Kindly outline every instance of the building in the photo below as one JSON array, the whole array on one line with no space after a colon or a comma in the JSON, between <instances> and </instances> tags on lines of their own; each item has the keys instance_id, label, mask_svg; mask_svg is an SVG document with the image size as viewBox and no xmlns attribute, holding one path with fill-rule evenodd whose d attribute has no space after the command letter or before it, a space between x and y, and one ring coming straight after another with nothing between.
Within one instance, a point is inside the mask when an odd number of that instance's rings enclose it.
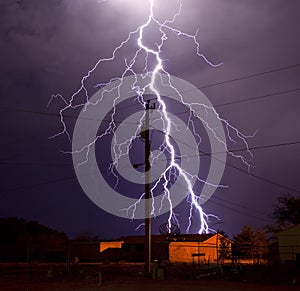
<instances>
[{"instance_id":1,"label":"building","mask_svg":"<svg viewBox=\"0 0 300 291\"><path fill-rule=\"evenodd\" d=\"M99 242L82 241L70 241L67 250L67 257L70 262L73 262L78 260L80 262L96 262L100 261Z\"/></svg>"},{"instance_id":2,"label":"building","mask_svg":"<svg viewBox=\"0 0 300 291\"><path fill-rule=\"evenodd\" d=\"M221 249L225 247L222 243L223 241L227 242L226 246L228 249L227 254L231 253L231 241L220 234L205 234L201 235L185 235L181 239L174 241L170 241L169 246L169 262L180 262L191 263L199 260L203 263L210 264L218 263L222 259L223 261L224 257L220 258L221 253L225 251Z\"/></svg>"},{"instance_id":3,"label":"building","mask_svg":"<svg viewBox=\"0 0 300 291\"><path fill-rule=\"evenodd\" d=\"M101 261L116 261L139 262L143 262L145 258L144 255L145 236L124 236L117 241L105 242L100 242L100 253ZM168 241L165 240L163 236L153 235L152 238L152 258L157 259L161 261L168 260Z\"/></svg>"},{"instance_id":4,"label":"building","mask_svg":"<svg viewBox=\"0 0 300 291\"><path fill-rule=\"evenodd\" d=\"M185 235L178 235L171 238L161 235L152 235L152 260L165 261L169 261L173 263L194 263L194 261L203 263L212 264L217 263L221 260L224 261L224 248L227 248L227 254L231 254L231 241L220 234L189 234ZM119 261L144 262L144 250L145 240L144 236L124 236L119 241L109 242L100 242L100 257L102 261Z\"/></svg>"},{"instance_id":5,"label":"building","mask_svg":"<svg viewBox=\"0 0 300 291\"><path fill-rule=\"evenodd\" d=\"M296 262L299 266L300 264L300 224L283 231L278 234L278 243L280 260L283 262L292 262L290 261Z\"/></svg>"}]
</instances>

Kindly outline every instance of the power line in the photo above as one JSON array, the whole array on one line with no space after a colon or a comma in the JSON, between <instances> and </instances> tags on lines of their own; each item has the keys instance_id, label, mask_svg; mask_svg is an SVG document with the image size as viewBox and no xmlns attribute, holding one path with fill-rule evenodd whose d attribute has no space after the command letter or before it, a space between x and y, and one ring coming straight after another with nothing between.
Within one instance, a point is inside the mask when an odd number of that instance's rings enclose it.
<instances>
[{"instance_id":1,"label":"power line","mask_svg":"<svg viewBox=\"0 0 300 291\"><path fill-rule=\"evenodd\" d=\"M220 107L234 104L248 102L248 101L257 100L265 98L282 94L292 93L293 92L300 91L300 88L294 88L296 89L291 89L275 92L257 96L239 100L231 101L224 103L217 104L212 106L213 108L218 107ZM176 112L176 115L185 114L189 112L188 108L187 110Z\"/></svg>"},{"instance_id":2,"label":"power line","mask_svg":"<svg viewBox=\"0 0 300 291\"><path fill-rule=\"evenodd\" d=\"M34 110L24 109L13 107L1 106L0 109L4 109L6 110L18 112L29 113L34 114L47 116L54 117L60 117L62 116L58 113L51 113L39 111ZM77 119L87 120L94 121L101 121L100 119L91 118L85 117L78 117L71 115L63 115L64 118ZM120 123L131 124L135 125L139 123L127 122L114 120L115 123ZM110 122L113 120L106 119L101 120L106 122ZM135 106L137 104L135 104L131 106Z\"/></svg>"},{"instance_id":3,"label":"power line","mask_svg":"<svg viewBox=\"0 0 300 291\"><path fill-rule=\"evenodd\" d=\"M207 85L201 87L197 87L197 89L202 89L220 85L225 84L236 81L254 77L266 74L293 68L300 66L300 64L295 64L293 65L277 68L270 70L240 77L225 81L215 83ZM244 102L257 99L264 98L270 96L281 94L292 92L300 90L300 87L295 89L287 90L254 97L242 100L238 100L221 104L214 106L223 106L231 104ZM300 191L283 185L272 181L263 177L253 174L234 166L226 162L227 165L256 178L280 187L291 191L300 192ZM50 113L23 109L8 107L0 107L3 109L16 111L43 115L60 117L60 114ZM289 145L299 143L297 142L292 142L294 143L278 144L279 145L264 146L253 148L249 149L254 149L272 147L278 146ZM77 117L69 115L64 115L64 117L70 118L77 119ZM202 155L207 155L211 156L212 155L201 151ZM123 121L117 121L116 119L115 123L123 123ZM102 120L105 121L111 122L111 120ZM129 123L135 125L138 123ZM241 149L234 151L243 151ZM95 120L94 118L89 120ZM187 92L189 91L184 91ZM183 93L185 92L180 92Z\"/></svg>"},{"instance_id":4,"label":"power line","mask_svg":"<svg viewBox=\"0 0 300 291\"><path fill-rule=\"evenodd\" d=\"M265 98L282 94L292 93L293 92L300 91L300 88L297 88L293 89L289 89L281 91L266 94L253 97L250 97L245 99L232 101L224 103L213 105L213 107L220 107L238 103L248 102L248 101L261 99ZM58 113L51 113L20 108L12 107L1 106L0 109L2 109L19 112L35 114L54 117L60 117L62 116ZM64 118L77 119L75 120L80 119L94 121L101 121L100 119L91 118L85 117L78 117L71 115L64 115L63 114ZM135 125L136 125L140 123L134 122L127 122L115 120L113 120L116 124L122 124L120 123ZM176 112L176 114L181 114L186 113L189 111L187 110L179 112ZM112 120L110 119L103 119L102 121L107 122L111 122ZM134 106L138 104L136 104L131 105ZM185 92L181 92L179 93L183 93ZM128 108L129 106L125 107ZM121 108L124 109L126 108Z\"/></svg>"},{"instance_id":5,"label":"power line","mask_svg":"<svg viewBox=\"0 0 300 291\"><path fill-rule=\"evenodd\" d=\"M291 191L297 192L299 193L300 191L298 190L273 181L264 177L253 174L247 171L235 166L231 164L226 161L226 164L231 167L235 169L248 175L279 187ZM270 148L286 146L295 145L300 144L300 141L292 141L294 142L279 143L275 144L258 146L254 147L249 147L249 150L263 149ZM173 137L176 141L185 145L193 149L194 150L199 150L200 154L199 156L209 156L221 162L223 162L214 157L212 157L212 155L221 153L225 153L226 152L211 153L207 153L201 150L195 148L188 144L183 141ZM24 166L26 165L47 166L47 164L43 164L37 163L38 164L30 163L10 163L0 162L0 165L19 165ZM48 164L48 166L71 166L71 164ZM233 150L230 152L237 152L244 151L248 150L245 147L244 149L239 149ZM22 190L22 186L17 188L7 190L11 191ZM33 187L38 186L44 184L37 183L39 184L29 185L28 187ZM192 156L187 156L183 158L189 158L198 156L199 155L194 155ZM53 180L54 183L61 181L61 179L57 179L59 180ZM103 164L100 166L108 166L108 164ZM44 183L48 184L52 182L51 181L47 182ZM27 187L26 185L25 188L27 188Z\"/></svg>"},{"instance_id":6,"label":"power line","mask_svg":"<svg viewBox=\"0 0 300 291\"><path fill-rule=\"evenodd\" d=\"M0 191L0 193L14 192L17 191L21 190L30 189L42 186L61 182L70 180L76 178L75 174L72 176L66 177L38 183L31 185L19 187L17 187L13 189L9 189L5 191ZM238 209L219 203L210 199L211 200L207 201L214 204L241 214L243 215L250 216L257 219L267 221L265 222L270 222L271 219L266 219L262 217L257 217L259 216L252 214L254 213L247 213ZM221 198L211 197L212 198L216 200L220 200L243 208L249 211L254 212L252 211L259 212L250 208L237 203L236 203L222 199ZM258 178L272 183L272 184L279 185L282 187L283 185L278 184L261 177ZM240 170L238 167L234 167L235 169ZM249 174L249 173L242 170L242 173L243 172ZM254 175L257 179L258 177L259 176L255 175ZM231 166L233 166L227 163L226 163L227 165ZM291 189L291 188L284 186L286 188ZM291 190L295 191L294 189Z\"/></svg>"},{"instance_id":7,"label":"power line","mask_svg":"<svg viewBox=\"0 0 300 291\"><path fill-rule=\"evenodd\" d=\"M22 190L31 189L42 186L57 183L67 181L76 178L76 175L72 175L72 176L56 179L30 185L26 186L18 187L4 191L0 191L0 193L2 193L13 192ZM260 220L269 221L261 217L256 216L251 213L250 214L244 212L239 209L235 209L233 208L220 203L215 202L210 199L211 200L207 201L217 205L231 210L247 216L252 216L252 217ZM248 208L250 211L254 211L252 209ZM210 198L214 198L216 197L212 197ZM230 202L233 204L235 203ZM241 206L244 208L246 207ZM240 206L242 205L237 205Z\"/></svg>"},{"instance_id":8,"label":"power line","mask_svg":"<svg viewBox=\"0 0 300 291\"><path fill-rule=\"evenodd\" d=\"M296 89L287 90L263 95L245 99L241 100L238 100L221 104L218 104L213 107L217 107L238 103L247 102L247 101L259 99L277 95L282 94L298 91L300 90L300 88L296 88ZM2 107L0 108L5 108L8 110L37 114L49 116L53 116L60 117L60 114L51 113L35 111L22 109L7 107ZM120 121L114 120L114 122L118 124L124 123L126 124L137 125L138 123ZM64 117L76 119L76 117L74 116L69 115L65 115ZM17 155L13 155L13 156L6 158L2 159L2 161L16 157ZM187 111L183 111L181 112L175 114L181 114L189 112ZM85 118L83 119L92 120L97 120L95 119L89 118ZM103 119L103 121L107 122L111 122L111 120L107 120ZM204 155L210 155L208 154L201 154ZM240 150L234 150L237 151L242 151ZM3 145L4 144L0 145L3 146Z\"/></svg>"},{"instance_id":9,"label":"power line","mask_svg":"<svg viewBox=\"0 0 300 291\"><path fill-rule=\"evenodd\" d=\"M0 166L4 165L5 166L24 166L28 167L29 166L46 167L57 167L74 166L70 163L40 163L26 162L22 163L24 162L19 163L15 162L1 162L0 160Z\"/></svg>"},{"instance_id":10,"label":"power line","mask_svg":"<svg viewBox=\"0 0 300 291\"><path fill-rule=\"evenodd\" d=\"M233 101L219 104L212 106L215 107L220 107L229 105L234 104L241 103L249 101L261 99L265 98L282 94L285 94L298 91L300 90L300 88L296 88L294 89L287 90L271 93L270 93L258 96L244 99L240 100Z\"/></svg>"},{"instance_id":11,"label":"power line","mask_svg":"<svg viewBox=\"0 0 300 291\"><path fill-rule=\"evenodd\" d=\"M238 203L231 201L220 198L221 197L212 196L213 199L222 201L223 202L234 205L235 206L240 207L248 211L254 212L260 215L266 216L266 213L264 213L255 209L248 207L239 203Z\"/></svg>"},{"instance_id":12,"label":"power line","mask_svg":"<svg viewBox=\"0 0 300 291\"><path fill-rule=\"evenodd\" d=\"M0 164L3 163L4 163L8 160L9 160L22 156L34 153L35 155L37 152L37 148L38 150L45 149L49 150L51 149L47 146L49 145L42 145L44 146L39 146L36 148L31 148L28 150L24 152L13 154L9 156L4 157L6 158L1 158L0 160ZM63 144L62 142L61 144ZM58 149L57 151L59 151Z\"/></svg>"},{"instance_id":13,"label":"power line","mask_svg":"<svg viewBox=\"0 0 300 291\"><path fill-rule=\"evenodd\" d=\"M265 214L259 214L264 216L264 217L256 216L258 215L253 214L254 210L250 208L248 208L239 204L235 204L239 207L245 208L248 210L246 211L251 211L251 213L246 212L241 210L242 209L237 209L223 204L219 202L214 201L212 200L217 200L219 199L214 196L211 196L209 200L207 200L207 203L211 203L219 206L233 211L246 216L248 217L250 216L256 219L261 220L268 222L273 221L269 218L265 218L265 217ZM193 188L194 192L198 192L199 196L201 193L202 192L198 190ZM186 189L180 184L179 186L183 189ZM227 200L226 202L228 202ZM233 202L232 204L234 204Z\"/></svg>"},{"instance_id":14,"label":"power line","mask_svg":"<svg viewBox=\"0 0 300 291\"><path fill-rule=\"evenodd\" d=\"M273 221L270 219L268 219L254 215L255 214L247 213L246 212L239 210L241 209L236 209L229 206L227 206L223 204L218 203L210 199L206 202L211 203L213 203L214 204L233 211L246 216L248 217L250 216L259 220L265 220L263 221L268 222ZM212 196L211 198L213 198Z\"/></svg>"},{"instance_id":15,"label":"power line","mask_svg":"<svg viewBox=\"0 0 300 291\"><path fill-rule=\"evenodd\" d=\"M283 185L258 175L252 174L247 171L235 166L231 164L226 161L225 164L231 167L248 175L248 176L252 176L263 181L285 189L290 191L297 192L299 193L300 191L296 189L294 189L288 186ZM26 186L22 186L5 190L1 191L0 192L0 193L7 192L11 192L28 189L33 188L44 185L49 185L47 184L55 183L75 178L77 177L75 175L69 177L56 179L39 183L34 184ZM267 146L260 146L255 148L264 148L278 146L285 146L297 144L300 144L300 142L288 142L290 143L275 144ZM192 146L177 139L174 139L178 142L182 143L188 146L193 149L194 149ZM203 155L207 156L211 156L213 154L209 154L199 150ZM110 164L102 164L99 166L107 166ZM221 162L224 162L214 157L211 157ZM189 156L188 157L184 157L184 158L195 157L193 156Z\"/></svg>"},{"instance_id":16,"label":"power line","mask_svg":"<svg viewBox=\"0 0 300 291\"><path fill-rule=\"evenodd\" d=\"M0 161L0 166L2 165L17 166L46 166L53 167L68 166L72 166L73 168L73 164L69 163L44 163L22 162L21 163L15 162L5 162L5 160L1 160L3 161ZM273 148L287 146L296 145L300 144L300 141L292 141L294 142L279 143L275 144L258 146L246 148L232 150L229 152L239 152L251 150L256 150L260 149ZM186 155L180 158L182 159L193 158L193 157L210 156L217 154L223 154L228 152L223 151L225 152L206 153L202 152L198 155ZM189 146L188 144L178 139L173 137L176 141L185 145ZM101 163L100 166L109 166L109 163ZM167 162L171 159L167 158L166 160ZM160 161L156 163L156 164L160 163Z\"/></svg>"},{"instance_id":17,"label":"power line","mask_svg":"<svg viewBox=\"0 0 300 291\"><path fill-rule=\"evenodd\" d=\"M258 76L285 70L292 68L299 67L300 64L296 64L292 65L286 66L265 71L236 78L224 81L214 83L198 87L197 88L179 92L180 93L184 93L197 90L198 89L202 89L216 86L233 82L250 78ZM300 88L295 88L297 89L292 89L279 92L276 92L259 96L249 98L242 100L238 100L222 104L218 104L213 107L223 106L236 103L245 102L251 100L253 100L275 95L287 93L300 90ZM5 106L1 106L0 109L3 109L13 111L29 113L49 116L53 116L60 117L60 113L50 113L32 110L26 109L22 109L13 107ZM78 117L70 115L63 115L67 118L78 119ZM126 109L137 104L133 104L127 106L121 109ZM91 118L84 118L80 117L83 119L90 120L100 120ZM114 121L117 123L122 123L122 121ZM110 122L112 120L106 120L102 120Z\"/></svg>"},{"instance_id":18,"label":"power line","mask_svg":"<svg viewBox=\"0 0 300 291\"><path fill-rule=\"evenodd\" d=\"M300 90L300 88L295 88L297 89L293 89L282 91L272 93L253 97L241 100L238 100L221 104L218 104L213 107L216 107L223 106L231 104L240 103L248 101L257 99L264 98L271 96L293 92L298 91ZM51 113L36 111L22 109L7 107L1 107L6 109L11 110L23 112L37 114L49 116L53 116L60 117L60 114L56 113ZM71 115L65 115L64 117L76 119L76 117ZM13 156L6 158L2 159L2 161L16 157L17 155L13 155ZM128 122L127 123L127 124L137 125L139 123ZM125 122L114 120L115 123L125 123L127 122ZM181 112L175 114L178 114L186 113L189 111L183 111ZM82 119L93 120L98 120L96 119L88 118L84 118ZM111 120L107 120L103 119L104 120L102 121L111 122ZM241 150L234 150L237 151L243 151ZM208 154L201 154L204 155L210 155ZM287 67L283 68L281 69L286 69ZM253 149L257 149L255 148L250 148ZM277 70L273 70L271 71L275 71ZM129 107L128 105L126 108Z\"/></svg>"},{"instance_id":19,"label":"power line","mask_svg":"<svg viewBox=\"0 0 300 291\"><path fill-rule=\"evenodd\" d=\"M196 88L201 89L208 88L220 85L227 84L233 82L242 80L246 79L263 75L280 71L285 70L292 68L295 68L300 66L300 64L295 64L287 66L281 67L257 73L251 74L245 76L239 77L224 81L222 81L206 85L198 87Z\"/></svg>"},{"instance_id":20,"label":"power line","mask_svg":"<svg viewBox=\"0 0 300 291\"><path fill-rule=\"evenodd\" d=\"M239 171L255 178L276 186L287 190L295 192L300 193L300 191L291 187L278 183L266 178L252 173L242 169L229 163L226 160L225 164L232 168L233 168ZM249 147L250 150L261 149L279 147L293 145L300 144L298 140L293 142L281 143L269 145L265 145L253 147ZM193 150L197 150L200 152L200 156L209 156L221 162L224 162L211 155L215 154L219 154L217 153L207 153L199 149L194 148L190 145L186 143L185 142L173 137L176 141L185 145L193 149ZM22 186L17 188L9 189L3 192L5 192L9 191L9 192L18 190L22 190ZM248 150L246 149L239 149L235 150L233 150L230 152L244 151ZM39 184L30 185L28 186L29 188L41 185L43 185L43 182L42 184L38 183ZM59 180L53 180L54 183L61 181L61 179L57 179ZM7 163L1 162L0 165L3 164L9 164ZM52 182L51 181L47 182L44 183L48 184ZM26 185L24 189L28 189ZM104 166L108 166L105 164L101 165ZM33 162L29 164L33 165ZM188 158L192 157L193 156L189 156ZM75 176L72 177L75 178ZM21 165L23 164L18 164Z\"/></svg>"},{"instance_id":21,"label":"power line","mask_svg":"<svg viewBox=\"0 0 300 291\"><path fill-rule=\"evenodd\" d=\"M291 141L293 142L280 143L268 145L256 146L249 146L247 150L247 148L239 149L230 150L230 152L235 153L233 152L238 152L252 150L256 150L270 148L282 147L285 146L296 145L300 144L300 141ZM225 153L227 152L216 152L214 153L202 153L198 156L210 156L212 155ZM197 156L196 154L195 156Z\"/></svg>"},{"instance_id":22,"label":"power line","mask_svg":"<svg viewBox=\"0 0 300 291\"><path fill-rule=\"evenodd\" d=\"M237 170L250 176L265 182L281 188L285 189L289 191L300 193L300 190L298 190L294 188L287 186L284 185L280 183L276 182L264 177L251 173L248 172L240 168L226 162L226 164L232 168L236 169Z\"/></svg>"},{"instance_id":23,"label":"power line","mask_svg":"<svg viewBox=\"0 0 300 291\"><path fill-rule=\"evenodd\" d=\"M221 104L214 105L214 107L218 107L232 104L245 102L262 98L264 98L281 94L283 94L298 91L300 90L300 88L296 88L296 89L287 90L278 92L276 92L254 97L241 100L238 100ZM59 114L34 111L21 109L8 107L3 107L1 108L6 108L10 110L19 111L29 113L44 115L51 116L55 116L59 117L60 115ZM128 123L125 122L114 120L115 123L120 124L122 123L134 125L138 125L140 123L126 122ZM15 155L2 159L2 161L5 160L10 159L23 154L15 154ZM176 112L177 115L186 113L189 111L185 110L187 111ZM76 119L76 117L74 116L68 115L64 117L66 117ZM82 119L93 120L98 120L96 119L88 118L84 118ZM103 119L103 121L107 122L111 122L111 120L107 120ZM241 150L235 150L231 152L238 151L243 151ZM252 149L258 149L256 148L249 148ZM3 145L4 144L0 145L3 146Z\"/></svg>"},{"instance_id":24,"label":"power line","mask_svg":"<svg viewBox=\"0 0 300 291\"><path fill-rule=\"evenodd\" d=\"M300 190L295 189L291 187L278 183L266 178L252 173L242 169L227 162L226 160L225 164L239 171L255 178L284 189L295 192L300 193ZM214 159L218 161L223 163L224 162L211 155L225 153L227 152L209 153L207 153L193 147L189 144L182 141L177 138L173 137L174 140L187 146L194 150L197 150L201 153L198 155L192 155L181 157L182 158L191 158L201 156L209 156ZM300 141L293 141L295 142L280 143L276 144L259 146L253 147L249 147L249 150L252 150L279 147L294 145L300 144ZM236 149L238 150L233 150L229 152L234 152L247 151L247 149ZM165 160L169 160L171 159L167 159Z\"/></svg>"},{"instance_id":25,"label":"power line","mask_svg":"<svg viewBox=\"0 0 300 291\"><path fill-rule=\"evenodd\" d=\"M300 66L300 64L295 64L287 66L286 66L260 72L240 77L235 78L228 80L217 82L210 84L202 86L197 87L194 89L190 89L185 91L181 91L178 93L185 93L195 91L198 89L203 89L221 85L231 83L237 81L244 80L250 78L259 76L267 74L285 70L298 67ZM222 106L236 103L241 102L245 102L241 100L242 101L238 101L228 102L228 104L224 104L216 105L217 106ZM252 99L257 99L267 97L269 96L268 95L264 96L255 97ZM249 101L253 98L248 99L245 99L245 101ZM277 95L275 94L277 93L272 93L271 95ZM294 89L296 92L296 90L300 90L300 88L298 89ZM130 105L125 107L124 108L130 107ZM286 93L284 90L282 93ZM293 91L293 88L292 90L289 91ZM279 93L281 92L278 93L276 94L281 94Z\"/></svg>"},{"instance_id":26,"label":"power line","mask_svg":"<svg viewBox=\"0 0 300 291\"><path fill-rule=\"evenodd\" d=\"M281 188L291 191L295 192L300 193L300 190L295 189L291 187L278 183L269 179L252 173L238 167L226 161L225 164L232 168L233 168L243 173L247 174L247 175L263 181ZM218 161L223 163L223 161L213 156L210 155L213 155L208 153L207 153L199 149L197 149L188 144L173 137L174 139L175 140L189 147L194 150L198 150L203 156L212 156L210 157ZM300 142L291 142L291 145L297 144ZM266 146L262 146L261 148L266 148ZM283 145L285 144L281 144L279 145ZM271 146L274 147L274 145Z\"/></svg>"},{"instance_id":27,"label":"power line","mask_svg":"<svg viewBox=\"0 0 300 291\"><path fill-rule=\"evenodd\" d=\"M219 107L228 105L233 104L246 102L251 100L255 100L272 96L276 96L276 95L289 93L299 91L300 89L300 88L295 88L297 89L293 89L276 92L271 93L263 95L253 97L241 100L238 100L221 104L214 105L213 107ZM10 110L29 113L42 115L60 117L60 114L42 112L23 109L14 108L10 107L0 107L1 108L7 108L5 109ZM115 120L113 121L117 124L121 124L122 123L130 125L137 125L140 123L132 122L127 122ZM187 113L189 111L187 110L184 111L178 112L177 111L176 115L183 114ZM76 119L76 116L66 115L63 117ZM2 159L2 161L16 157L17 155L12 155L14 156ZM89 118L84 118L83 119L90 120L101 121L100 120ZM110 122L113 120L103 119L104 122ZM234 150L237 151L242 151L240 150ZM207 154L202 154L205 155Z\"/></svg>"},{"instance_id":28,"label":"power line","mask_svg":"<svg viewBox=\"0 0 300 291\"><path fill-rule=\"evenodd\" d=\"M77 175L73 175L71 176L66 177L55 179L54 179L42 182L29 185L23 186L21 186L5 190L1 190L0 193L6 193L19 191L24 190L31 189L42 186L47 185L53 184L65 181L71 180L77 177L75 176Z\"/></svg>"},{"instance_id":29,"label":"power line","mask_svg":"<svg viewBox=\"0 0 300 291\"><path fill-rule=\"evenodd\" d=\"M29 185L25 187L16 187L16 188L4 191L0 191L0 193L7 192L13 192L21 190L30 189L42 186L51 184L58 183L74 179L76 177L75 175L67 177L43 182L34 184L35 185ZM249 216L250 216L257 219L262 220L269 222L271 219L268 220L264 218L256 216L251 213L247 213L242 211L239 209L235 209L229 206L213 201L212 202L211 199L207 202L210 202L217 205L231 210L244 215ZM249 208L248 207L249 211L253 211L254 210ZM216 197L212 197L210 198L214 198Z\"/></svg>"}]
</instances>

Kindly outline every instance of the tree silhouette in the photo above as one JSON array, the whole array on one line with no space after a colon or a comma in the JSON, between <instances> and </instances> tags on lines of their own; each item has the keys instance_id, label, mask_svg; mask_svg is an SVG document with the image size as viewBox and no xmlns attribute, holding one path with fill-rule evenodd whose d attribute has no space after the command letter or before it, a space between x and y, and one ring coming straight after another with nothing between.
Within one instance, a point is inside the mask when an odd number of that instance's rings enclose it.
<instances>
[{"instance_id":1,"label":"tree silhouette","mask_svg":"<svg viewBox=\"0 0 300 291\"><path fill-rule=\"evenodd\" d=\"M218 257L220 261L220 263L224 263L224 259L225 260L231 257L232 250L231 249L231 241L226 237L222 235L220 236L219 237L218 253Z\"/></svg>"},{"instance_id":2,"label":"tree silhouette","mask_svg":"<svg viewBox=\"0 0 300 291\"><path fill-rule=\"evenodd\" d=\"M273 217L277 225L280 229L285 229L292 226L299 224L300 224L300 197L294 197L289 194L284 194L286 195L279 196L277 200L277 202L274 206L273 215Z\"/></svg>"},{"instance_id":3,"label":"tree silhouette","mask_svg":"<svg viewBox=\"0 0 300 291\"><path fill-rule=\"evenodd\" d=\"M241 232L234 237L235 251L235 255L244 258L252 258L255 262L259 263L263 256L269 252L269 243L266 235L264 231L260 230L254 230L251 225L245 225L241 230Z\"/></svg>"},{"instance_id":4,"label":"tree silhouette","mask_svg":"<svg viewBox=\"0 0 300 291\"><path fill-rule=\"evenodd\" d=\"M95 235L88 231L84 231L80 232L80 233L76 235L75 240L75 241L84 242L92 242L99 241L103 240L101 236L99 235Z\"/></svg>"},{"instance_id":5,"label":"tree silhouette","mask_svg":"<svg viewBox=\"0 0 300 291\"><path fill-rule=\"evenodd\" d=\"M1 261L28 261L35 260L42 261L61 260L64 254L66 243L68 239L66 235L62 233L43 225L36 221L27 221L21 218L13 217L0 219L0 241Z\"/></svg>"}]
</instances>

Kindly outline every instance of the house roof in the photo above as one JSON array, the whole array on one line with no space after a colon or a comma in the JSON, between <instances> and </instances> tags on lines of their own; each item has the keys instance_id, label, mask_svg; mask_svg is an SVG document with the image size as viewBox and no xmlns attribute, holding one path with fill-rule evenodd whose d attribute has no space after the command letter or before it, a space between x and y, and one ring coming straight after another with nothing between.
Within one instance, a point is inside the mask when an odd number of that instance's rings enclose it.
<instances>
[{"instance_id":1,"label":"house roof","mask_svg":"<svg viewBox=\"0 0 300 291\"><path fill-rule=\"evenodd\" d=\"M299 224L297 225L296 225L280 232L279 231L278 236L292 235L296 234L300 235L300 224Z\"/></svg>"},{"instance_id":2,"label":"house roof","mask_svg":"<svg viewBox=\"0 0 300 291\"><path fill-rule=\"evenodd\" d=\"M203 242L217 234L180 234L182 235L177 235L173 237L169 237L164 235L153 235L151 236L152 242L156 243L160 243L174 241L198 242ZM118 240L122 241L126 244L144 244L145 242L145 236L124 236L118 239Z\"/></svg>"}]
</instances>

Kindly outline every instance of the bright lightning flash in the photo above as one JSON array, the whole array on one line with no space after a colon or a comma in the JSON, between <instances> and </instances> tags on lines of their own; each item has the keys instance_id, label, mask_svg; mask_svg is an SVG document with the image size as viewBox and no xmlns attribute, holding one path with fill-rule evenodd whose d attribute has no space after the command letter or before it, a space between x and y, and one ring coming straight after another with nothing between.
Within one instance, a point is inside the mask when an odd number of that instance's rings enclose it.
<instances>
[{"instance_id":1,"label":"bright lightning flash","mask_svg":"<svg viewBox=\"0 0 300 291\"><path fill-rule=\"evenodd\" d=\"M129 33L126 38L113 50L111 58L100 58L81 80L81 84L79 88L68 100L59 94L52 96L49 102L49 105L55 97L61 99L65 105L60 111L60 119L62 126L62 130L53 136L54 138L65 133L71 141L65 120L65 112L70 109L85 108L96 104L89 101L90 98L86 83L92 74L102 63L109 62L113 62L120 50L126 46L131 41L135 39L136 49L131 59L125 59L125 69L121 75L112 79L106 83L97 84L95 87L103 87L112 83L117 80L119 82L117 86L113 88L117 93L113 103L114 106L110 117L110 121L105 131L89 143L76 151L72 152L73 155L85 153L85 159L78 166L87 162L90 148L100 139L106 135L113 134L113 142L112 146L114 157L113 162L110 166L110 170L118 183L118 176L115 170L118 166L119 161L121 157L128 154L133 141L138 137L143 128L144 114L136 128L134 135L122 142L118 142L118 138L115 131L117 127L115 123L116 102L120 97L124 77L129 74L135 75L135 81L132 85L132 89L137 93L137 99L145 110L146 103L144 96L146 89L150 89L156 97L158 105L158 110L164 131L164 142L161 147L163 151L167 151L170 157L170 162L155 183L151 190L152 198L160 182L163 186L163 200L167 201L169 206L168 226L170 230L172 223L179 224L178 220L172 206L172 198L169 188L172 175L179 176L184 179L187 196L187 200L190 204L189 217L188 225L186 231L189 232L193 220L198 220L200 225L198 232L199 234L213 231L209 226L209 217L218 217L212 214L206 214L200 205L200 201L201 197L194 192L192 181L197 180L210 185L212 187L226 187L222 185L212 185L196 176L191 174L180 166L175 157L175 150L170 138L173 123L167 109L167 107L156 87L156 82L162 82L161 74L168 75L168 84L176 93L182 102L190 111L189 121L196 136L200 136L197 132L192 120L192 117L199 119L214 136L218 142L224 145L224 150L232 156L239 159L249 168L250 166L249 162L244 156L236 154L230 151L227 145L226 140L222 140L215 129L202 118L195 113L192 108L192 104L185 102L181 92L178 91L172 83L171 75L165 69L163 65L164 62L161 56L162 49L167 41L169 34L174 34L191 42L195 49L195 53L210 66L216 67L222 64L214 64L207 59L200 51L200 47L197 37L197 33L192 35L173 27L176 19L181 13L181 2L178 6L178 10L173 17L162 22L155 17L154 12L154 0L148 0L149 4L149 10L148 17L145 23ZM201 107L207 112L214 115L223 125L227 132L229 142L235 143L237 140L243 143L247 150L248 154L252 157L252 155L248 148L247 137L225 120L221 118L214 108L201 104L195 104ZM155 26L160 35L160 42L155 44L153 48L145 44L145 40L146 29ZM146 193L142 193L137 203L129 206L126 210L130 218L134 218L136 208L138 203L141 203ZM137 74L143 73L144 78L149 80L145 86L141 87L137 83ZM142 57L144 63L142 72L138 72L135 68ZM79 103L74 100L79 94L84 95L84 102ZM154 60L154 67L150 70L149 65L152 60ZM101 102L105 97L103 92L97 103ZM155 214L154 204L153 203L151 213L154 218ZM152 162L160 156L152 157ZM99 2L104 2L109 0L99 0Z\"/></svg>"}]
</instances>

